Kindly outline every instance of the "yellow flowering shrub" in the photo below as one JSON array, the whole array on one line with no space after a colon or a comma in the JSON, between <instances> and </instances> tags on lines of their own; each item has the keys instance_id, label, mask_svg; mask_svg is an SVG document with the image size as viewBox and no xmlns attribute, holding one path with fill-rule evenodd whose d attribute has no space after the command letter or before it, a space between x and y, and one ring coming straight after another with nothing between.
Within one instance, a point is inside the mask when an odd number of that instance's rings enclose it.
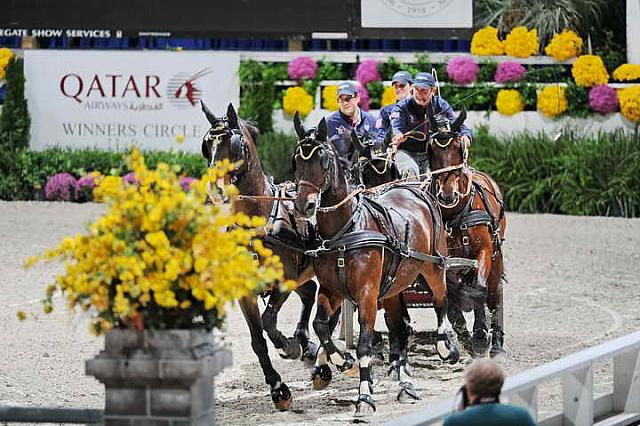
<instances>
[{"instance_id":1,"label":"yellow flowering shrub","mask_svg":"<svg viewBox=\"0 0 640 426\"><path fill-rule=\"evenodd\" d=\"M11 49L5 48L0 48L0 80L4 79L5 77L5 71L6 67L10 61L14 56L13 52Z\"/></svg>"},{"instance_id":2,"label":"yellow flowering shrub","mask_svg":"<svg viewBox=\"0 0 640 426\"><path fill-rule=\"evenodd\" d=\"M381 97L381 106L383 107L388 105L395 104L397 101L397 97L394 89L393 86L387 86L384 90Z\"/></svg>"},{"instance_id":3,"label":"yellow flowering shrub","mask_svg":"<svg viewBox=\"0 0 640 426\"><path fill-rule=\"evenodd\" d=\"M294 116L297 111L304 118L314 107L313 97L305 91L304 87L296 86L287 89L283 97L283 110L290 116Z\"/></svg>"},{"instance_id":4,"label":"yellow flowering shrub","mask_svg":"<svg viewBox=\"0 0 640 426\"><path fill-rule=\"evenodd\" d=\"M635 123L640 122L640 85L635 85L619 90L617 93L621 112L625 118Z\"/></svg>"},{"instance_id":5,"label":"yellow flowering shrub","mask_svg":"<svg viewBox=\"0 0 640 426\"><path fill-rule=\"evenodd\" d=\"M471 42L471 53L474 55L484 56L491 55L504 55L504 42L498 39L497 29L491 26L486 27L481 29L474 33Z\"/></svg>"},{"instance_id":6,"label":"yellow flowering shrub","mask_svg":"<svg viewBox=\"0 0 640 426\"><path fill-rule=\"evenodd\" d=\"M560 34L555 34L551 41L545 48L545 53L558 61L564 61L575 57L580 54L583 46L583 41L580 36L573 31L569 30L563 30Z\"/></svg>"},{"instance_id":7,"label":"yellow flowering shrub","mask_svg":"<svg viewBox=\"0 0 640 426\"><path fill-rule=\"evenodd\" d=\"M537 53L539 45L538 38L537 29L533 29L528 32L525 26L520 26L512 29L512 30L507 36L504 43L504 48L507 55L515 57L526 58Z\"/></svg>"},{"instance_id":8,"label":"yellow flowering shrub","mask_svg":"<svg viewBox=\"0 0 640 426\"><path fill-rule=\"evenodd\" d=\"M544 115L548 117L554 117L566 111L568 107L567 99L565 93L565 87L557 85L550 85L542 89L537 95L537 109L543 112Z\"/></svg>"},{"instance_id":9,"label":"yellow flowering shrub","mask_svg":"<svg viewBox=\"0 0 640 426\"><path fill-rule=\"evenodd\" d=\"M332 111L337 111L338 109L337 95L338 87L337 85L332 85L328 86L325 86L322 91L322 108Z\"/></svg>"},{"instance_id":10,"label":"yellow flowering shrub","mask_svg":"<svg viewBox=\"0 0 640 426\"><path fill-rule=\"evenodd\" d=\"M103 179L95 191L108 204L106 213L90 225L86 233L66 238L56 247L28 260L26 267L42 260L61 260L66 270L47 288L44 302L45 312L52 311L52 296L61 291L71 309L79 308L90 313L93 333L100 334L114 327L126 327L139 329L178 328L211 328L219 326L224 316L224 306L229 301L264 290L275 281L284 282L281 261L256 238L264 231L265 219L257 217L249 217L240 213L230 214L225 207L205 204L207 182L215 182L236 166L226 161L213 168L187 192L181 189L178 177L169 165L160 162L155 170L148 169L141 154L134 149L126 161L140 184L132 185L110 176Z\"/></svg>"},{"instance_id":11,"label":"yellow flowering shrub","mask_svg":"<svg viewBox=\"0 0 640 426\"><path fill-rule=\"evenodd\" d=\"M496 102L496 106L499 113L506 115L512 115L517 113L523 111L525 105L523 99L521 95L517 90L511 89L501 89L497 95Z\"/></svg>"},{"instance_id":12,"label":"yellow flowering shrub","mask_svg":"<svg viewBox=\"0 0 640 426\"><path fill-rule=\"evenodd\" d=\"M614 70L612 75L615 80L620 81L632 81L640 79L640 64L622 64Z\"/></svg>"},{"instance_id":13,"label":"yellow flowering shrub","mask_svg":"<svg viewBox=\"0 0 640 426\"><path fill-rule=\"evenodd\" d=\"M609 76L605 66L601 58L596 55L581 55L573 65L571 71L577 85L588 87L605 84L609 81Z\"/></svg>"}]
</instances>

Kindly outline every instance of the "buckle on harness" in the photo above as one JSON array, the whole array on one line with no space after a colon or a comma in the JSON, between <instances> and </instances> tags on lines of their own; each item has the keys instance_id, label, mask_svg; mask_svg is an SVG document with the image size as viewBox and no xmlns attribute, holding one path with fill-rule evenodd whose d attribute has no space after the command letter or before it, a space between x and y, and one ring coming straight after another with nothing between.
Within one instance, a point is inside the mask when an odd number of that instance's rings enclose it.
<instances>
[{"instance_id":1,"label":"buckle on harness","mask_svg":"<svg viewBox=\"0 0 640 426\"><path fill-rule=\"evenodd\" d=\"M339 257L337 260L337 266L340 268L344 268L345 266L345 261L343 257Z\"/></svg>"},{"instance_id":2,"label":"buckle on harness","mask_svg":"<svg viewBox=\"0 0 640 426\"><path fill-rule=\"evenodd\" d=\"M337 265L339 268L343 268L345 267L345 263L344 254L346 250L346 248L344 245L339 248L338 249L338 254Z\"/></svg>"},{"instance_id":3,"label":"buckle on harness","mask_svg":"<svg viewBox=\"0 0 640 426\"><path fill-rule=\"evenodd\" d=\"M462 243L464 246L469 245L469 237L465 235L465 236L462 237Z\"/></svg>"}]
</instances>

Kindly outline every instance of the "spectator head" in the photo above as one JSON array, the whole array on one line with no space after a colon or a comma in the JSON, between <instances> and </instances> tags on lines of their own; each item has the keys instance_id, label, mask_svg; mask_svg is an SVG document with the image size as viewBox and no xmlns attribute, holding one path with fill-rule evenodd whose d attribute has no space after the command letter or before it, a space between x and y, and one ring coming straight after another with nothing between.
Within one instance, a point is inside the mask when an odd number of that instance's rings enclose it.
<instances>
[{"instance_id":1,"label":"spectator head","mask_svg":"<svg viewBox=\"0 0 640 426\"><path fill-rule=\"evenodd\" d=\"M490 359L477 359L470 365L465 374L465 385L468 397L472 404L477 402L482 399L487 398L497 398L500 394L505 378L504 370L494 361Z\"/></svg>"}]
</instances>

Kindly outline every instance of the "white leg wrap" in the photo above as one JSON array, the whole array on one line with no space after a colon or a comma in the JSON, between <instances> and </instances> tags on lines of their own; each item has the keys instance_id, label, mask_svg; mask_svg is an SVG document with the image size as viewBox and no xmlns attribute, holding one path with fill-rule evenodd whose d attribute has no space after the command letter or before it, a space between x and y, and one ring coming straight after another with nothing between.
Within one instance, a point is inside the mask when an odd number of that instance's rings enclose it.
<instances>
[{"instance_id":1,"label":"white leg wrap","mask_svg":"<svg viewBox=\"0 0 640 426\"><path fill-rule=\"evenodd\" d=\"M318 367L324 365L326 365L328 361L327 358L326 352L324 348L325 347L320 347L320 348L317 353L315 366Z\"/></svg>"}]
</instances>

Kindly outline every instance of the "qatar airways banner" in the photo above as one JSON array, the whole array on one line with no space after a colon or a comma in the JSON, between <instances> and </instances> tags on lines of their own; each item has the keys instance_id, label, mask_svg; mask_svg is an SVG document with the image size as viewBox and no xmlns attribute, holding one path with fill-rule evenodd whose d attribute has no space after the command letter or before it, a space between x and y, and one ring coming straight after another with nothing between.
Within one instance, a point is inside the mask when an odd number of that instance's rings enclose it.
<instances>
[{"instance_id":1,"label":"qatar airways banner","mask_svg":"<svg viewBox=\"0 0 640 426\"><path fill-rule=\"evenodd\" d=\"M187 151L199 152L202 137L209 128L208 122L201 111L200 100L204 101L215 115L224 115L229 101L238 107L239 87L237 74L240 54L223 52L152 52L25 50L26 95L31 116L31 149L40 150L53 146L72 147L94 147L111 150L121 150L133 145L146 149L165 150L176 148Z\"/></svg>"}]
</instances>

